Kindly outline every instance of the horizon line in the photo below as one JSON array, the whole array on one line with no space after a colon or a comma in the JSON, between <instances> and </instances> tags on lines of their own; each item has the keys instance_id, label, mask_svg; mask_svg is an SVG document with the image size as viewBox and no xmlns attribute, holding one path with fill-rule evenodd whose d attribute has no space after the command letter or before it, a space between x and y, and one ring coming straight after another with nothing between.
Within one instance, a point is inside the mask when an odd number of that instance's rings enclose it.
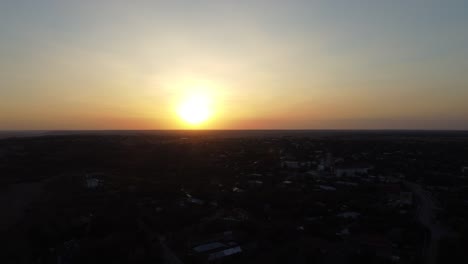
<instances>
[{"instance_id":1,"label":"horizon line","mask_svg":"<svg viewBox=\"0 0 468 264\"><path fill-rule=\"evenodd\" d=\"M414 129L408 128L345 128L335 129L337 128L321 128L317 129L313 128L288 128L284 129L280 128L250 129L192 129L188 128L186 129L0 129L0 133L5 132L94 132L117 131L168 131L166 132L175 131L451 131L468 132L468 129L445 129L435 128L431 129L421 128L422 129L416 128Z\"/></svg>"}]
</instances>

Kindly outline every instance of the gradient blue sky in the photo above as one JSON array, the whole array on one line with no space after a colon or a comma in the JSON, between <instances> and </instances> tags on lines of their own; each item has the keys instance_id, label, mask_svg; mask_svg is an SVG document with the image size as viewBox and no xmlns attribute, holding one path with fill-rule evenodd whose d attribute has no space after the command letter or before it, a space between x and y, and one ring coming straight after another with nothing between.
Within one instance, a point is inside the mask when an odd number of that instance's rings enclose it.
<instances>
[{"instance_id":1,"label":"gradient blue sky","mask_svg":"<svg viewBox=\"0 0 468 264\"><path fill-rule=\"evenodd\" d=\"M188 93L200 90L214 98L213 118L201 128L233 129L468 129L468 1L403 0L279 1L42 1L1 0L0 8L0 129L160 129L187 128L175 113L176 103Z\"/></svg>"}]
</instances>

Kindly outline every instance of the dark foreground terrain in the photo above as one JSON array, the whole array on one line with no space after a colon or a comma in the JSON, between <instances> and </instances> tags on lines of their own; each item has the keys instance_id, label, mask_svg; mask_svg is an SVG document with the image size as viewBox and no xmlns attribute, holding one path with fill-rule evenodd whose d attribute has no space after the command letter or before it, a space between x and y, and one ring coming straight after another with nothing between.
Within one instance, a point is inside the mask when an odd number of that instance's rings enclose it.
<instances>
[{"instance_id":1,"label":"dark foreground terrain","mask_svg":"<svg viewBox=\"0 0 468 264\"><path fill-rule=\"evenodd\" d=\"M367 131L168 131L39 132L0 133L4 138L0 140L0 263L288 263L462 263L468 256L468 132Z\"/></svg>"}]
</instances>

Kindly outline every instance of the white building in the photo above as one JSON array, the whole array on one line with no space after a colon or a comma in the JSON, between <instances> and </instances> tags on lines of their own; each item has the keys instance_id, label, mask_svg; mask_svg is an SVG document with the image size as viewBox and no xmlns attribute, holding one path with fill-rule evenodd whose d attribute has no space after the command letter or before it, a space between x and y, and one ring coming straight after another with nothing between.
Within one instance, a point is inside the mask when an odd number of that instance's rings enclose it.
<instances>
[{"instance_id":1,"label":"white building","mask_svg":"<svg viewBox=\"0 0 468 264\"><path fill-rule=\"evenodd\" d=\"M368 174L370 170L373 167L369 166L342 166L344 167L339 167L335 168L335 175L338 177L356 177L356 176Z\"/></svg>"},{"instance_id":2,"label":"white building","mask_svg":"<svg viewBox=\"0 0 468 264\"><path fill-rule=\"evenodd\" d=\"M242 250L240 246L236 246L236 247L229 248L221 251L209 254L208 259L210 261L211 261L223 258L227 256L228 256L240 253L242 252Z\"/></svg>"}]
</instances>

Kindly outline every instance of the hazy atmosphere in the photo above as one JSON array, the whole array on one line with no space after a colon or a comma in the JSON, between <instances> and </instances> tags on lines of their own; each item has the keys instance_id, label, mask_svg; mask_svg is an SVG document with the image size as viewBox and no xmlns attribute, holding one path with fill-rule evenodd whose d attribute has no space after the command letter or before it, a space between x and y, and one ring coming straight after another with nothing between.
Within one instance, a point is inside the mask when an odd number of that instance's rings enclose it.
<instances>
[{"instance_id":1,"label":"hazy atmosphere","mask_svg":"<svg viewBox=\"0 0 468 264\"><path fill-rule=\"evenodd\" d=\"M182 129L191 128L214 129L468 129L468 29L468 1L421 1L112 1L23 1L3 0L0 4L0 130L32 129Z\"/></svg>"},{"instance_id":2,"label":"hazy atmosphere","mask_svg":"<svg viewBox=\"0 0 468 264\"><path fill-rule=\"evenodd\" d=\"M0 0L0 213L0 263L45 264L263 264L429 264L462 263L468 256L468 0L103 0Z\"/></svg>"}]
</instances>

